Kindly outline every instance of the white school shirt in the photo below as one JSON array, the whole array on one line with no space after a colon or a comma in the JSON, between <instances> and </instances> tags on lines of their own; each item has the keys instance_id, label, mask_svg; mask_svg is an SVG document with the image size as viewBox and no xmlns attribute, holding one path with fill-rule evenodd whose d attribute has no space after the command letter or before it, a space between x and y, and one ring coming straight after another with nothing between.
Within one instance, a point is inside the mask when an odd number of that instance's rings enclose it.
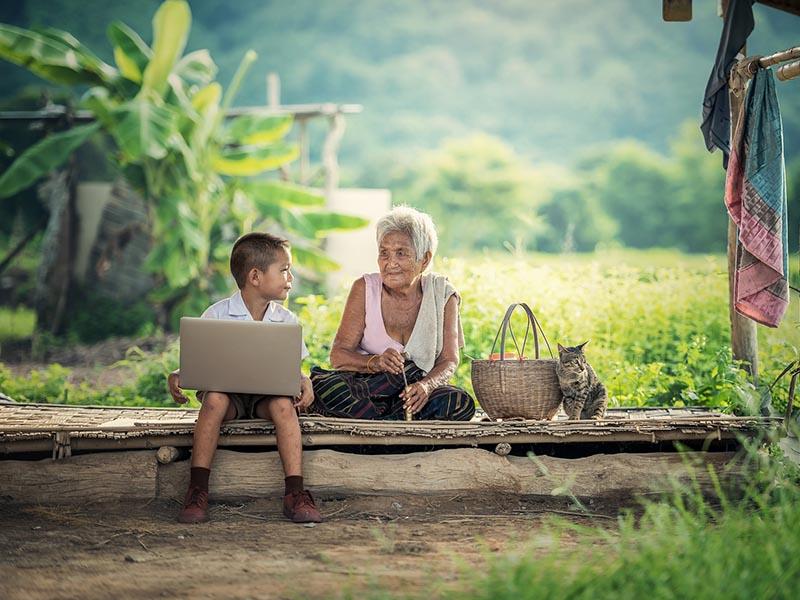
<instances>
[{"instance_id":1,"label":"white school shirt","mask_svg":"<svg viewBox=\"0 0 800 600\"><path fill-rule=\"evenodd\" d=\"M240 290L233 295L228 298L219 301L207 308L202 314L202 318L229 320L254 320L244 302ZM290 323L299 323L298 318L292 312L276 302L272 301L268 304L262 322ZM301 359L305 359L310 353L301 338Z\"/></svg>"}]
</instances>

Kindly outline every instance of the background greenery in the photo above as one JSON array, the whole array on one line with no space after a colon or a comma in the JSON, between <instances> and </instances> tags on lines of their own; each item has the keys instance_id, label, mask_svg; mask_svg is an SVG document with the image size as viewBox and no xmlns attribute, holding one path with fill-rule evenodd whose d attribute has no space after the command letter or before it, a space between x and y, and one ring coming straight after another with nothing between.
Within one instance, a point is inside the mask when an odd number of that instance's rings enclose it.
<instances>
[{"instance_id":1,"label":"background greenery","mask_svg":"<svg viewBox=\"0 0 800 600\"><path fill-rule=\"evenodd\" d=\"M470 360L488 357L504 309L513 301L528 301L541 322L554 352L556 342L570 346L591 339L586 354L610 392L612 406L707 405L744 413L757 410L760 396L730 355L725 266L723 257L686 255L671 251L615 251L586 255L528 255L521 257L490 255L438 260L436 270L447 274L462 294L462 316L466 345L454 382L472 392L470 377ZM26 377L16 377L0 363L0 390L20 401L94 403L136 405L173 405L164 388L165 375L177 366L177 347L174 343L164 354L146 355L133 348L128 359L116 367L131 369L130 383L104 390L70 383L70 370L56 364ZM311 355L304 368L314 364L327 366L330 344L337 329L346 294L344 289L328 297L308 296L295 299L294 307L304 326L304 336ZM759 328L762 382L769 384L790 361L800 358L800 316L791 312L778 330ZM788 395L786 380L775 389L775 408L783 409ZM520 315L512 322L519 333L524 326Z\"/></svg>"},{"instance_id":2,"label":"background greenery","mask_svg":"<svg viewBox=\"0 0 800 600\"><path fill-rule=\"evenodd\" d=\"M283 102L357 102L366 106L363 114L349 118L342 148L343 185L389 187L396 199L450 217L441 221L444 254L476 249L589 250L611 243L637 247L672 247L691 252L718 252L724 249L725 218L721 203L721 155L706 153L698 128L702 96L722 29L715 2L698 2L690 23L663 23L660 3L631 0L543 2L516 0L492 3L470 0L397 3L388 1L282 2L195 0L192 5L194 23L186 51L208 48L220 68L219 81L229 82L244 51L254 47L260 57L236 100L238 104L263 104L266 84L256 73L280 72ZM78 11L71 0L29 0L0 6L0 21L26 26L55 26L68 30L107 60L112 60L104 32L108 23L117 18L145 33L159 0L135 0L121 5L89 0ZM792 82L777 85L784 122L790 189L790 246L796 251L800 217L797 211L800 173L800 86ZM756 29L747 42L750 53L767 53L795 45L799 18L756 4ZM41 82L14 65L0 64L4 95L12 97ZM13 222L12 209L35 219L33 208L12 202L0 208L7 224ZM474 212L493 218L478 230L462 227ZM25 146L31 135L0 132L0 138ZM322 128L311 131L315 152L320 148Z\"/></svg>"},{"instance_id":3,"label":"background greenery","mask_svg":"<svg viewBox=\"0 0 800 600\"><path fill-rule=\"evenodd\" d=\"M207 47L220 68L218 80L228 82L247 47L260 54L253 73L275 70L282 75L283 102L363 102L365 113L349 118L341 158L345 185L389 187L395 199L432 213L441 233L440 267L462 291L468 357L484 356L506 303L524 298L534 305L554 342L577 343L591 337L589 355L618 404L706 403L740 408L754 394L729 356L724 251L727 219L721 199L724 177L719 155L706 152L698 128L701 98L722 28L713 2L697 3L691 23L663 23L659 4L622 0L603 2L426 2L276 2L195 0L187 52ZM0 20L27 27L52 25L69 31L111 62L105 25L119 18L146 35L159 0L139 0L117 5L89 0L77 10L72 0L29 0L0 6ZM777 85L783 110L789 178L790 247L796 250L800 216L800 88L792 82ZM91 313L70 323L69 339L91 341L110 335L153 333L147 305L141 304L132 319L115 319L118 308L93 303ZM345 296L335 290L326 297L296 298L315 362L324 364ZM756 28L748 43L751 53L764 53L796 44L796 17L756 5ZM798 319L795 305L780 330L759 329L765 381L798 355ZM140 357L134 362L144 382L104 394L102 401L164 403L160 368L175 362L174 348L150 366ZM43 213L28 194L0 203L0 249L5 253ZM28 299L38 246L34 242L0 281L0 304L15 306ZM16 66L0 62L7 108L35 107L43 83ZM7 161L42 133L5 127ZM248 77L236 101L240 104L262 104L265 94L263 77ZM55 367L41 381L62 381L68 398L89 400L93 392L70 388L69 378ZM87 177L105 177L96 153L80 159ZM31 391L7 372L4 380L24 397L46 397ZM30 321L8 324L6 339L19 338ZM470 388L468 360L457 372L457 383ZM65 88L49 90L60 101L70 98ZM317 150L321 131L311 132Z\"/></svg>"}]
</instances>

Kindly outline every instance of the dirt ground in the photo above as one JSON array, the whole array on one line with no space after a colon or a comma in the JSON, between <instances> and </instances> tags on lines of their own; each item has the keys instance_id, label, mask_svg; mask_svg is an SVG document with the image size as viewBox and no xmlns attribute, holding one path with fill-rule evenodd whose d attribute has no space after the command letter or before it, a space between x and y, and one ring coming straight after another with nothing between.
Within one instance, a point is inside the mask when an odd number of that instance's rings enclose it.
<instances>
[{"instance_id":1,"label":"dirt ground","mask_svg":"<svg viewBox=\"0 0 800 600\"><path fill-rule=\"evenodd\" d=\"M326 498L320 504L326 522L314 526L291 524L281 515L279 499L262 499L236 504L212 504L210 523L191 526L175 522L178 505L170 501L69 507L0 505L0 599L79 598L89 600L96 598L365 598L378 588L397 594L430 598L438 590L462 586L467 573L481 569L490 555L521 550L538 552L557 543L562 547L575 542L568 537L557 541L544 529L547 516L555 514L578 523L614 526L616 507L593 505L596 516L590 520L575 513L563 498L545 500L520 497L400 497Z\"/></svg>"}]
</instances>

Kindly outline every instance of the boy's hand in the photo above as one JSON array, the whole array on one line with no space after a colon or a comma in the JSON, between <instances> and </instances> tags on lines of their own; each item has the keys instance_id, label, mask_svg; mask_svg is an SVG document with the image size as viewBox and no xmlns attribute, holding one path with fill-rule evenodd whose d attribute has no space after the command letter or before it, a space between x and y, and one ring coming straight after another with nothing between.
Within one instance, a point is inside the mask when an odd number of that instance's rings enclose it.
<instances>
[{"instance_id":1,"label":"boy's hand","mask_svg":"<svg viewBox=\"0 0 800 600\"><path fill-rule=\"evenodd\" d=\"M189 399L183 392L179 384L179 370L176 370L168 375L168 386L170 394L176 403L183 404L189 401Z\"/></svg>"},{"instance_id":2,"label":"boy's hand","mask_svg":"<svg viewBox=\"0 0 800 600\"><path fill-rule=\"evenodd\" d=\"M295 398L294 406L303 412L314 402L314 396L313 387L310 379L305 376L301 376L301 393L299 397Z\"/></svg>"}]
</instances>

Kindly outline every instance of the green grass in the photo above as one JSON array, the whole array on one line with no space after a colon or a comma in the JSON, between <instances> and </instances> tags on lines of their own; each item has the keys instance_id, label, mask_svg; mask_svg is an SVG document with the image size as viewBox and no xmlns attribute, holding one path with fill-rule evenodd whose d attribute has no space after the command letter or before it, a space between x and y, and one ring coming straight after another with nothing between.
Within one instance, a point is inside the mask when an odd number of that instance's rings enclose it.
<instances>
[{"instance_id":1,"label":"green grass","mask_svg":"<svg viewBox=\"0 0 800 600\"><path fill-rule=\"evenodd\" d=\"M711 405L743 410L759 397L730 355L726 265L724 256L686 255L670 251L638 251L620 250L586 255L492 255L438 260L434 270L446 274L463 296L461 315L466 343L454 383L471 391L469 359L487 357L504 311L511 302L527 301L540 321L555 354L557 342L570 346L591 339L587 349L588 358L609 390L612 404L627 406L666 405ZM759 327L760 355L762 381L770 381L792 360L797 359L800 346L800 318L796 294L783 325L776 330ZM300 314L313 362L325 364L347 290L328 298L304 298ZM776 406L786 402L787 388L785 382L776 389ZM521 315L514 318L515 331L524 331ZM542 355L547 356L546 346L542 344Z\"/></svg>"},{"instance_id":2,"label":"green grass","mask_svg":"<svg viewBox=\"0 0 800 600\"><path fill-rule=\"evenodd\" d=\"M481 255L468 258L438 258L435 270L447 275L462 295L461 315L466 343L454 383L471 391L470 359L488 357L502 316L510 302L526 301L534 309L555 353L557 342L570 346L588 340L587 356L608 389L612 405L627 406L680 405L708 405L740 412L752 411L760 397L741 368L731 359L725 257L686 255L671 251L639 251L618 250L586 255ZM59 395L77 403L172 405L163 385L163 376L177 366L177 347L157 356L143 356L134 352L128 364L136 374L130 384L103 391L71 385L58 374L42 372L36 385L23 377L18 381L0 367L0 389L13 389L21 398L41 397L40 389L58 387ZM347 291L343 289L329 297L311 296L293 299L311 356L306 365L327 365L331 342L337 330ZM771 382L787 363L800 357L800 317L796 293L780 329L758 328L761 382ZM7 321L18 332L30 331L32 314L22 312ZM782 411L788 396L788 381L783 381L775 388L774 406ZM521 334L524 329L521 314L514 317L514 329ZM546 346L542 344L542 355L547 356ZM0 331L4 320L0 311Z\"/></svg>"},{"instance_id":3,"label":"green grass","mask_svg":"<svg viewBox=\"0 0 800 600\"><path fill-rule=\"evenodd\" d=\"M694 598L795 598L800 580L800 491L797 468L763 456L750 449L751 478L743 498L734 500L722 493L713 501L704 498L696 489L676 487L675 495L666 501L647 504L643 516L622 518L615 532L592 528L582 533L580 546L567 552L555 552L536 558L529 552L492 561L488 574L475 578L469 592L452 597L494 600L540 598L647 598L651 599Z\"/></svg>"},{"instance_id":4,"label":"green grass","mask_svg":"<svg viewBox=\"0 0 800 600\"><path fill-rule=\"evenodd\" d=\"M21 307L14 308L0 307L0 343L14 341L31 337L35 327L36 317L34 311L27 308Z\"/></svg>"},{"instance_id":5,"label":"green grass","mask_svg":"<svg viewBox=\"0 0 800 600\"><path fill-rule=\"evenodd\" d=\"M677 485L669 498L645 504L642 515L623 514L614 526L581 526L559 519L553 519L521 548L498 556L487 553L485 565L464 565L461 584L454 584L432 578L423 597L450 600L532 600L557 599L618 600L622 598L645 598L649 600L708 599L796 598L800 574L800 492L797 465L787 464L775 453L770 457L752 447L744 460L749 474L746 489L732 494L717 487L717 496L703 497L696 485ZM412 597L378 588L368 598Z\"/></svg>"}]
</instances>

